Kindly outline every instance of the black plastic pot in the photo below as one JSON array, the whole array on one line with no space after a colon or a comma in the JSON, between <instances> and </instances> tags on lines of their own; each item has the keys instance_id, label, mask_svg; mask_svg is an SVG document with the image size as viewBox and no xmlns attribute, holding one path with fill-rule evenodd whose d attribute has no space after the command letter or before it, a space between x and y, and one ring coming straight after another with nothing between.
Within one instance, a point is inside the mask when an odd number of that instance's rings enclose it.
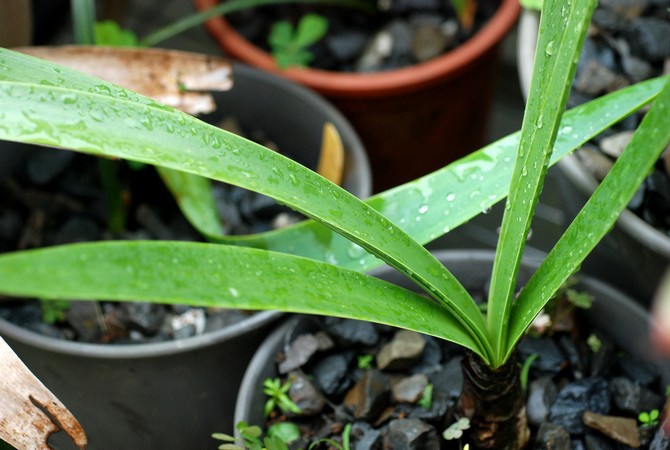
<instances>
[{"instance_id":1,"label":"black plastic pot","mask_svg":"<svg viewBox=\"0 0 670 450\"><path fill-rule=\"evenodd\" d=\"M646 306L650 304L655 291L670 262L670 237L652 226L628 209L625 209L618 218L616 225L594 250L582 265L582 271L592 275L622 289ZM575 154L569 154L558 162L560 193L567 218L573 220L600 183L593 174L580 160ZM524 96L528 93L539 24L539 13L525 10L520 17L517 56L520 82Z\"/></svg>"},{"instance_id":2,"label":"black plastic pot","mask_svg":"<svg viewBox=\"0 0 670 450\"><path fill-rule=\"evenodd\" d=\"M641 360L656 361L649 338L649 315L641 306L619 291L595 279L580 275L580 288L594 296L595 300L591 309L585 311L594 331L599 331L612 338L615 344L629 353L638 356ZM265 399L262 388L264 380L269 377L277 377L275 358L277 352L282 351L288 343L288 337L300 334L294 328L303 326L299 316L289 320L271 334L259 348L251 361L242 381L235 411L235 422L244 421L250 424L265 424L263 410ZM486 250L460 250L456 251L436 251L435 255L461 282L468 289L479 289L488 282L493 264L494 252ZM388 267L383 267L370 274L398 285L415 290L412 283L398 272ZM526 281L541 261L525 260L519 272L519 281ZM659 371L665 384L670 380L670 364L657 362Z\"/></svg>"},{"instance_id":3,"label":"black plastic pot","mask_svg":"<svg viewBox=\"0 0 670 450\"><path fill-rule=\"evenodd\" d=\"M33 372L78 418L87 432L91 449L190 449L213 448L211 432L232 432L234 406L241 377L254 351L281 314L273 311L255 314L240 324L200 336L171 342L131 345L97 345L51 339L0 320L0 333ZM282 148L286 148L293 157L310 165L315 165L320 147L323 122L331 121L339 131L346 149L346 163L344 187L359 197L367 197L371 191L370 173L366 155L355 132L344 118L329 104L314 93L276 76L241 65L234 65L235 87L231 91L215 94L218 110L205 118L213 123L232 113L240 122L261 129ZM0 168L30 147L2 142L0 146Z\"/></svg>"}]
</instances>

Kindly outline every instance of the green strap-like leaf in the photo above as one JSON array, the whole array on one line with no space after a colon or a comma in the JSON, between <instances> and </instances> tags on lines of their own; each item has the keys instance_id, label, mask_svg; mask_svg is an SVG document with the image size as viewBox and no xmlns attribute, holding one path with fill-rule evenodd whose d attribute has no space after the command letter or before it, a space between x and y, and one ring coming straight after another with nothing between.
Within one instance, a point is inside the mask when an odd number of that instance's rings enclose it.
<instances>
[{"instance_id":1,"label":"green strap-like leaf","mask_svg":"<svg viewBox=\"0 0 670 450\"><path fill-rule=\"evenodd\" d=\"M155 241L112 242L69 245L0 255L0 293L11 295L56 299L74 299L126 300L258 310L262 309L311 314L322 314L377 322L430 334L465 346L480 354L481 349L454 317L438 304L403 288L357 272L299 257L253 249L213 244Z\"/></svg>"},{"instance_id":2,"label":"green strap-like leaf","mask_svg":"<svg viewBox=\"0 0 670 450\"><path fill-rule=\"evenodd\" d=\"M382 213L421 243L426 243L461 225L507 196L520 136L517 132L485 147L481 150L425 177L379 194L368 200L368 204ZM160 171L166 180L165 172L172 172L179 182L168 183L192 224L208 238L217 242L261 248L304 256L363 271L379 266L384 263L341 236L317 222L306 221L285 229L265 233L243 236L226 236L219 233L219 222L211 210L211 198L210 185L201 178L173 171ZM664 84L664 79L654 79L615 92L575 108L564 115L552 155L552 165L566 154L577 148L610 126L654 99ZM164 109L164 106L142 96L134 95L116 86L66 68L60 68L54 73L54 68L35 59L17 59L13 52L0 53L0 64L2 79L49 84L57 82L73 89L95 92ZM467 192L462 192L462 184L468 180L477 180ZM457 190L463 194L454 195Z\"/></svg>"},{"instance_id":3,"label":"green strap-like leaf","mask_svg":"<svg viewBox=\"0 0 670 450\"><path fill-rule=\"evenodd\" d=\"M523 122L521 139L501 229L492 276L488 307L488 328L497 360L495 367L504 362L503 356L507 353L507 336L510 312L519 268L529 230L544 182L550 156L570 90L572 80L591 16L597 4L597 0L583 0L572 2L561 0L547 0L541 19L539 36L532 81Z\"/></svg>"},{"instance_id":4,"label":"green strap-like leaf","mask_svg":"<svg viewBox=\"0 0 670 450\"><path fill-rule=\"evenodd\" d=\"M0 81L0 102L3 113L0 138L69 149L91 154L123 158L182 171L237 185L269 196L323 223L401 271L439 301L461 321L463 327L486 348L483 316L466 290L430 253L393 223L349 193L315 173L271 150L177 111L166 111L154 106L84 91L20 82ZM14 53L12 57L20 62L31 57ZM56 71L58 66L42 61ZM5 72L0 69L0 80ZM3 54L13 53L2 49Z\"/></svg>"},{"instance_id":5,"label":"green strap-like leaf","mask_svg":"<svg viewBox=\"0 0 670 450\"><path fill-rule=\"evenodd\" d=\"M650 172L661 154L670 145L670 77L666 85L647 114L627 147L589 200L524 288L514 306L508 344L511 350L535 317L570 275L577 269L584 259L615 223L619 215L630 201L637 189Z\"/></svg>"},{"instance_id":6,"label":"green strap-like leaf","mask_svg":"<svg viewBox=\"0 0 670 450\"><path fill-rule=\"evenodd\" d=\"M514 133L446 167L416 181L410 182L370 198L366 202L398 225L419 242L427 243L486 211L507 195L519 140L520 133ZM202 205L203 216L184 211L191 223L210 239L217 242L261 248L299 255L363 271L379 266L382 262L344 238L316 222L308 221L280 230L257 234L240 236L213 235L211 231L219 228L217 219L211 217L206 205ZM654 79L610 94L565 112L552 154L551 165L604 130L655 98L664 83L664 79ZM183 179L171 187L179 201L207 202L211 195L209 184L196 181L197 186L187 186ZM464 192L463 184L472 182L469 189ZM207 228L201 224L210 224Z\"/></svg>"}]
</instances>

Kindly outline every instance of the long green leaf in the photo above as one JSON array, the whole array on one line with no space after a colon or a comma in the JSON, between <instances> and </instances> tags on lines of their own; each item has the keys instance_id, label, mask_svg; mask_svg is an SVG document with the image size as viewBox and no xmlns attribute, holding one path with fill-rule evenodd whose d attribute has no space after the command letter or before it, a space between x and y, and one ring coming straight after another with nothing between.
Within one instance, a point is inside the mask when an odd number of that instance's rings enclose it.
<instances>
[{"instance_id":1,"label":"long green leaf","mask_svg":"<svg viewBox=\"0 0 670 450\"><path fill-rule=\"evenodd\" d=\"M567 278L577 269L584 259L615 223L619 215L627 205L640 185L650 172L661 154L670 145L670 77L666 86L644 118L629 144L592 196L524 288L514 306L509 337L508 348L512 349L532 321Z\"/></svg>"},{"instance_id":2,"label":"long green leaf","mask_svg":"<svg viewBox=\"0 0 670 450\"><path fill-rule=\"evenodd\" d=\"M369 199L367 203L382 213L421 243L426 243L461 225L507 196L520 135L518 131L448 166L416 181L410 182ZM226 236L219 233L220 227L211 210L211 195L209 183L191 175L181 176L175 173L180 179L174 186L180 206L188 202L183 211L196 228L210 239L217 242L261 248L300 255L363 271L379 266L384 263L341 236L317 222L307 221L285 229L247 236ZM579 147L602 131L654 99L664 84L664 79L655 79L614 92L567 112L564 116L552 155L552 165L566 154ZM87 91L148 105L159 109L170 110L161 104L90 76L65 68L55 68L37 59L22 59L12 52L0 52L0 67L3 79L48 84L57 84L73 89ZM478 181L465 193L462 188L467 181ZM167 178L164 170L160 173Z\"/></svg>"},{"instance_id":3,"label":"long green leaf","mask_svg":"<svg viewBox=\"0 0 670 450\"><path fill-rule=\"evenodd\" d=\"M494 367L504 362L504 356L507 352L507 334L510 314L519 267L530 227L543 185L552 149L571 87L571 83L589 22L596 5L597 0L583 0L567 3L556 0L547 0L542 14L533 77L523 122L521 139L501 229L492 277L488 308L488 329L497 359Z\"/></svg>"},{"instance_id":4,"label":"long green leaf","mask_svg":"<svg viewBox=\"0 0 670 450\"><path fill-rule=\"evenodd\" d=\"M0 292L10 295L56 299L86 299L148 301L164 303L247 309L267 309L298 313L321 314L372 321L422 332L463 345L484 357L479 346L454 317L438 304L403 288L347 269L295 256L253 249L213 244L155 241L112 242L69 245L0 255Z\"/></svg>"},{"instance_id":5,"label":"long green leaf","mask_svg":"<svg viewBox=\"0 0 670 450\"><path fill-rule=\"evenodd\" d=\"M13 81L0 81L0 102L3 106L3 123L0 127L0 138L4 139L70 149L91 154L123 158L182 171L237 185L269 196L323 223L404 273L459 318L463 326L486 348L484 321L471 297L458 281L424 248L386 218L349 193L302 166L266 148L177 111L166 111L151 105L78 90ZM19 62L30 57L1 50ZM45 65L59 71L58 66L42 61Z\"/></svg>"},{"instance_id":6,"label":"long green leaf","mask_svg":"<svg viewBox=\"0 0 670 450\"><path fill-rule=\"evenodd\" d=\"M427 243L486 211L507 195L519 142L520 133L517 132L416 181L410 182L370 198L366 202L397 224L420 243ZM201 216L185 210L192 224L210 239L217 242L262 248L304 256L363 271L379 266L381 261L332 231L313 221L308 221L280 230L244 236L228 236L212 233L219 228L218 221L207 209L207 199L212 197L207 183L190 186L183 179L172 187L180 201L205 202L199 209L204 212ZM565 113L552 154L550 166L610 126L654 99L663 86L665 79L654 79L607 95ZM475 181L467 191L463 190L464 183ZM420 205L421 213L417 214L416 205Z\"/></svg>"}]
</instances>

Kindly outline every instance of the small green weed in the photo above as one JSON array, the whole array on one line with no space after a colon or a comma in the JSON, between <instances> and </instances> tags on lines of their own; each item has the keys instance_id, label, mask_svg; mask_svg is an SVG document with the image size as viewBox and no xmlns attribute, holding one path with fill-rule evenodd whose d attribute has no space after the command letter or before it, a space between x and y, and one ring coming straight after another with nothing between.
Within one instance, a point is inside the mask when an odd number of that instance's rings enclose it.
<instances>
[{"instance_id":1,"label":"small green weed","mask_svg":"<svg viewBox=\"0 0 670 450\"><path fill-rule=\"evenodd\" d=\"M309 46L315 43L319 40L326 34L328 27L328 20L322 16L315 14L306 14L300 20L295 28L289 21L279 21L273 25L268 41L272 49L272 53L276 63L279 67L284 69L293 66L297 66L304 67L309 65L313 58L312 52L308 50Z\"/></svg>"},{"instance_id":2,"label":"small green weed","mask_svg":"<svg viewBox=\"0 0 670 450\"><path fill-rule=\"evenodd\" d=\"M651 427L658 425L660 416L660 413L658 409L653 409L648 412L644 411L639 414L638 419L642 426Z\"/></svg>"},{"instance_id":3,"label":"small green weed","mask_svg":"<svg viewBox=\"0 0 670 450\"><path fill-rule=\"evenodd\" d=\"M269 378L264 381L264 393L270 397L266 402L264 410L266 416L269 416L272 411L277 408L284 413L290 413L299 414L301 411L299 407L289 398L288 393L291 386L290 380L282 384L281 380L278 378L271 379Z\"/></svg>"},{"instance_id":4,"label":"small green weed","mask_svg":"<svg viewBox=\"0 0 670 450\"><path fill-rule=\"evenodd\" d=\"M40 306L42 313L42 319L44 322L52 325L56 323L62 322L66 319L66 314L70 306L69 300L40 300Z\"/></svg>"},{"instance_id":5,"label":"small green weed","mask_svg":"<svg viewBox=\"0 0 670 450\"><path fill-rule=\"evenodd\" d=\"M374 355L369 354L365 354L363 355L359 355L357 359L357 367L362 370L366 370L372 368L372 364L374 360Z\"/></svg>"}]
</instances>

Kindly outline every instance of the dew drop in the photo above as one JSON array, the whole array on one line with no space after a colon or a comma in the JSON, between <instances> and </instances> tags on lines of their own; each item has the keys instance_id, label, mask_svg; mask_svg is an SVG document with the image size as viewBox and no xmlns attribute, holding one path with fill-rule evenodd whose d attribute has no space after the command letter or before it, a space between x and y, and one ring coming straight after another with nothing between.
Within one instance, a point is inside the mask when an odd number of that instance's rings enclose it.
<instances>
[{"instance_id":1,"label":"dew drop","mask_svg":"<svg viewBox=\"0 0 670 450\"><path fill-rule=\"evenodd\" d=\"M545 47L545 52L547 56L552 56L554 52L554 42L552 39Z\"/></svg>"},{"instance_id":2,"label":"dew drop","mask_svg":"<svg viewBox=\"0 0 670 450\"><path fill-rule=\"evenodd\" d=\"M446 197L446 201L451 202L455 200L456 196L456 194L454 193L449 193Z\"/></svg>"},{"instance_id":3,"label":"dew drop","mask_svg":"<svg viewBox=\"0 0 670 450\"><path fill-rule=\"evenodd\" d=\"M425 214L429 209L429 206L427 205L423 205L419 208L418 212L421 214Z\"/></svg>"},{"instance_id":4,"label":"dew drop","mask_svg":"<svg viewBox=\"0 0 670 450\"><path fill-rule=\"evenodd\" d=\"M536 123L535 123L537 128L540 129L543 127L543 116L542 114L537 118Z\"/></svg>"}]
</instances>

